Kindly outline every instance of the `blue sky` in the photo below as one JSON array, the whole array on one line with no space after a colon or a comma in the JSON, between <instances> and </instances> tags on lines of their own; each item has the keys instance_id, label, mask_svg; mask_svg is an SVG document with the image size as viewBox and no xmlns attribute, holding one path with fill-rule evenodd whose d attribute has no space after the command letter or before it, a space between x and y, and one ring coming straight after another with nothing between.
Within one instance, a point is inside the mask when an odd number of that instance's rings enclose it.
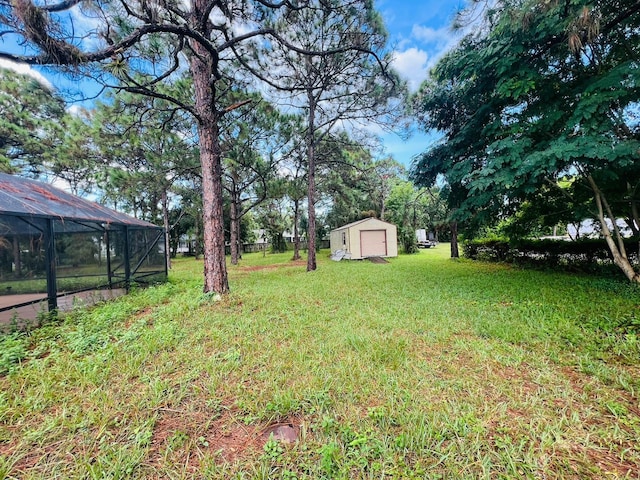
<instances>
[{"instance_id":1,"label":"blue sky","mask_svg":"<svg viewBox=\"0 0 640 480\"><path fill-rule=\"evenodd\" d=\"M377 9L381 12L390 36L390 43L395 53L394 68L407 80L411 90L415 91L426 77L428 71L444 53L455 45L460 36L452 31L451 26L457 11L464 5L464 1L412 0L376 0ZM414 156L424 151L434 140L435 136L416 132L406 141L392 133L382 136L386 152L394 157L399 162L409 167Z\"/></svg>"}]
</instances>

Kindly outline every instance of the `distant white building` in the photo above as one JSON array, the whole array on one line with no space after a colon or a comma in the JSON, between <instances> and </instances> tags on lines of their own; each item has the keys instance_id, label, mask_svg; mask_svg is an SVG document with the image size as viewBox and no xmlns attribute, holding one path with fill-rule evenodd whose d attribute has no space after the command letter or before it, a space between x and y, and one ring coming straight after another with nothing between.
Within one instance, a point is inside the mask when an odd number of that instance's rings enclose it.
<instances>
[{"instance_id":1,"label":"distant white building","mask_svg":"<svg viewBox=\"0 0 640 480\"><path fill-rule=\"evenodd\" d=\"M177 253L190 253L195 251L195 238L189 235L184 234L180 236L177 249Z\"/></svg>"},{"instance_id":2,"label":"distant white building","mask_svg":"<svg viewBox=\"0 0 640 480\"><path fill-rule=\"evenodd\" d=\"M255 242L253 243L260 244L264 244L268 243L268 237L265 229L254 229L253 233L255 237ZM293 243L295 238L292 232L287 231L283 231L283 237L286 242ZM300 240L304 240L306 236L305 237L305 232L300 232L299 236Z\"/></svg>"}]
</instances>

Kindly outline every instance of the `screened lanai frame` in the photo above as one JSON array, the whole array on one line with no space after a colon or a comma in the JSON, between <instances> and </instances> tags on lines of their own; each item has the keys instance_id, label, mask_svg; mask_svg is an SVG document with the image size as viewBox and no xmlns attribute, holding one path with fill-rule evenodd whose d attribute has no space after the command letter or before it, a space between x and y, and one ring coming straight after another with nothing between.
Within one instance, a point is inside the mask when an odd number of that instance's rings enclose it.
<instances>
[{"instance_id":1,"label":"screened lanai frame","mask_svg":"<svg viewBox=\"0 0 640 480\"><path fill-rule=\"evenodd\" d=\"M133 284L147 284L165 281L167 277L164 236L162 228L75 196L47 184L0 173L0 321L10 316L21 318L26 306L38 306L41 312L68 308L78 297L87 301L109 298L115 294L127 292Z\"/></svg>"}]
</instances>

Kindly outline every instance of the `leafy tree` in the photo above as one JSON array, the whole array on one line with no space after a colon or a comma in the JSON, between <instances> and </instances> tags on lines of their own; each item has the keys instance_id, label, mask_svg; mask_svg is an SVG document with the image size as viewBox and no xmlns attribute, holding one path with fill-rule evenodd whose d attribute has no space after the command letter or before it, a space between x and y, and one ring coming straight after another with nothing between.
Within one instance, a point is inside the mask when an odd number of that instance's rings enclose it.
<instances>
[{"instance_id":1,"label":"leafy tree","mask_svg":"<svg viewBox=\"0 0 640 480\"><path fill-rule=\"evenodd\" d=\"M446 207L438 189L418 189L411 181L397 180L391 189L386 202L386 220L398 225L398 237L403 246L405 253L417 252L416 233L417 228L426 228L432 231L436 231L446 219Z\"/></svg>"},{"instance_id":2,"label":"leafy tree","mask_svg":"<svg viewBox=\"0 0 640 480\"><path fill-rule=\"evenodd\" d=\"M306 161L303 137L304 133L298 128L299 124L299 118L294 116L291 120L289 132L291 137L291 141L288 148L284 153L280 166L284 181L284 190L286 195L292 203L293 242L294 250L292 260L298 260L301 258L300 253L300 245L301 231L308 232L308 223L303 217L303 203L307 195L308 191L307 187L308 183L306 173Z\"/></svg>"},{"instance_id":3,"label":"leafy tree","mask_svg":"<svg viewBox=\"0 0 640 480\"><path fill-rule=\"evenodd\" d=\"M59 124L65 116L64 103L61 98L34 78L16 73L10 70L0 68L0 171L7 173L22 173L36 176L44 171L43 156L54 147L63 130Z\"/></svg>"},{"instance_id":4,"label":"leafy tree","mask_svg":"<svg viewBox=\"0 0 640 480\"><path fill-rule=\"evenodd\" d=\"M432 173L444 173L457 196L459 210L491 213L495 219L514 212L525 202L542 193L560 189L562 180L570 179L572 186L561 193L574 198L565 205L580 205L585 192L590 192L592 215L598 219L614 260L630 280L639 281L640 277L629 263L620 233L615 226L617 217L628 218L637 227L637 192L640 179L637 155L640 144L640 129L634 118L638 100L638 55L640 28L640 3L614 0L558 2L527 1L499 1L485 12L485 29L468 37L436 67L429 84L423 86L420 102L426 125L445 132L445 142L427 153L416 163L416 178L433 178Z\"/></svg>"},{"instance_id":5,"label":"leafy tree","mask_svg":"<svg viewBox=\"0 0 640 480\"><path fill-rule=\"evenodd\" d=\"M442 193L447 202L451 237L451 258L459 258L458 239L458 222L466 222L469 231L487 221L486 212L495 206L493 197L489 195L482 196L470 194L469 175L486 161L485 149L486 143L485 138L477 133L493 118L488 95L483 86L490 80L462 77L456 69L462 68L468 51L473 50L476 41L475 37L466 37L458 48L450 52L436 65L427 81L422 84L419 91L414 97L414 109L425 130L437 129L443 134L442 140L416 158L412 167L411 177L417 185L429 188L435 185L439 178L446 185Z\"/></svg>"},{"instance_id":6,"label":"leafy tree","mask_svg":"<svg viewBox=\"0 0 640 480\"><path fill-rule=\"evenodd\" d=\"M398 237L403 247L404 253L415 253L417 249L415 233L416 226L414 220L414 203L416 200L417 193L414 186L411 182L404 181L393 186L386 201L387 215L386 220L397 225L398 229Z\"/></svg>"},{"instance_id":7,"label":"leafy tree","mask_svg":"<svg viewBox=\"0 0 640 480\"><path fill-rule=\"evenodd\" d=\"M328 135L343 128L345 122L356 124L360 121L370 121L390 111L389 99L401 91L401 83L392 74L389 65L391 57L384 52L386 37L381 18L375 10L371 0L350 0L346 2L333 0L310 0L307 8L293 10L272 24L278 30L283 32L288 42L274 45L276 64L271 67L278 74L272 81L267 80L273 87L290 95L289 102L303 112L306 125L305 145L306 149L308 191L307 197L309 254L307 260L307 271L316 270L316 221L318 148ZM301 45L302 49L286 48L287 44ZM328 56L316 52L332 52Z\"/></svg>"},{"instance_id":8,"label":"leafy tree","mask_svg":"<svg viewBox=\"0 0 640 480\"><path fill-rule=\"evenodd\" d=\"M447 190L437 187L431 188L424 188L417 191L413 204L414 212L414 224L416 228L424 228L434 233L437 242L441 231L448 227L447 219L449 214L446 201L443 194Z\"/></svg>"},{"instance_id":9,"label":"leafy tree","mask_svg":"<svg viewBox=\"0 0 640 480\"><path fill-rule=\"evenodd\" d=\"M370 197L375 204L379 213L380 219L387 220L386 210L389 197L394 187L406 177L406 172L403 166L391 157L387 157L373 162L371 167L366 171L365 182Z\"/></svg>"},{"instance_id":10,"label":"leafy tree","mask_svg":"<svg viewBox=\"0 0 640 480\"><path fill-rule=\"evenodd\" d=\"M273 253L282 253L286 251L286 241L283 233L291 228L291 215L285 195L286 183L281 180L271 186L273 194L269 196L268 200L259 206L258 213L258 222L262 225L265 230L266 237L271 245L271 249ZM280 194L277 193L279 189Z\"/></svg>"},{"instance_id":11,"label":"leafy tree","mask_svg":"<svg viewBox=\"0 0 640 480\"><path fill-rule=\"evenodd\" d=\"M60 119L59 129L59 136L54 142L51 149L45 153L46 163L45 167L53 176L65 181L69 186L73 194L79 195L93 191L98 171L99 160L96 156L94 137L91 128L91 113L85 109L74 113L68 113Z\"/></svg>"},{"instance_id":12,"label":"leafy tree","mask_svg":"<svg viewBox=\"0 0 640 480\"><path fill-rule=\"evenodd\" d=\"M177 218L172 224L180 226L175 231L174 242L180 241L180 234L184 233L189 240L194 240L194 250L191 252L197 260L203 251L202 244L203 244L202 187L202 180L200 176L195 174L174 185L174 193L179 200L175 203L180 206L180 211Z\"/></svg>"},{"instance_id":13,"label":"leafy tree","mask_svg":"<svg viewBox=\"0 0 640 480\"><path fill-rule=\"evenodd\" d=\"M237 69L238 61L245 64L260 47L267 55L275 45L285 45L289 49L317 58L345 51L345 48L312 50L307 47L290 43L279 29L291 27L286 21L279 21L277 17L291 18L308 9L307 2L300 4L286 0L274 2L263 0L220 2L194 0L190 2L127 0L82 2L78 0L62 0L58 3L35 4L32 0L0 2L0 23L3 28L3 37L25 47L23 54L3 52L0 57L36 65L64 65L68 70L78 73L89 73L109 84L117 77L119 87L163 101L169 101L192 115L197 127L202 178L204 238L204 291L225 294L229 289L224 254L225 244L223 213L222 161L220 128L222 117L246 103L225 104L225 92L239 82L231 73L243 74ZM163 89L164 85L173 81L186 62L193 81L193 101L187 101L185 96L174 96ZM339 7L341 3L331 4L325 1L328 13ZM75 7L74 15L64 15ZM92 21L82 23L88 16Z\"/></svg>"},{"instance_id":14,"label":"leafy tree","mask_svg":"<svg viewBox=\"0 0 640 480\"><path fill-rule=\"evenodd\" d=\"M136 215L149 221L163 224L166 236L165 240L168 263L170 247L169 237L171 228L169 217L169 205L172 187L175 183L190 178L198 168L194 143L187 138L189 130L184 118L171 110L167 111L155 108L149 98L122 92L109 103L98 103L94 117L94 142L96 154L102 159L102 183L103 197L121 205Z\"/></svg>"},{"instance_id":15,"label":"leafy tree","mask_svg":"<svg viewBox=\"0 0 640 480\"><path fill-rule=\"evenodd\" d=\"M225 118L224 127L221 133L224 162L224 187L230 198L230 237L231 263L236 265L240 256L241 219L267 198L269 181L276 174L276 166L279 162L279 153L290 138L289 119L257 93L233 92L233 96L252 100L251 108L233 111Z\"/></svg>"},{"instance_id":16,"label":"leafy tree","mask_svg":"<svg viewBox=\"0 0 640 480\"><path fill-rule=\"evenodd\" d=\"M94 184L94 159L92 155L92 138L86 111L79 110L76 114L65 111L65 102L59 94L30 76L18 74L10 70L0 69L0 171L31 176L56 177L67 182L75 195L91 191Z\"/></svg>"},{"instance_id":17,"label":"leafy tree","mask_svg":"<svg viewBox=\"0 0 640 480\"><path fill-rule=\"evenodd\" d=\"M334 228L364 218L373 217L384 218L387 198L393 185L405 178L404 167L391 158L374 159L372 152L364 145L344 135L331 137L321 147L320 163L321 179L318 189L322 198L326 198L330 206L327 218L329 225Z\"/></svg>"},{"instance_id":18,"label":"leafy tree","mask_svg":"<svg viewBox=\"0 0 640 480\"><path fill-rule=\"evenodd\" d=\"M161 200L173 183L190 175L197 170L197 162L193 144L185 133L188 127L182 118L156 108L148 98L131 94L121 93L109 103L98 103L93 119L94 125L93 131L96 150L106 174L105 181L109 184L109 188L104 189L103 195L116 201L121 200L128 204L133 214L154 223L162 218L160 208Z\"/></svg>"}]
</instances>

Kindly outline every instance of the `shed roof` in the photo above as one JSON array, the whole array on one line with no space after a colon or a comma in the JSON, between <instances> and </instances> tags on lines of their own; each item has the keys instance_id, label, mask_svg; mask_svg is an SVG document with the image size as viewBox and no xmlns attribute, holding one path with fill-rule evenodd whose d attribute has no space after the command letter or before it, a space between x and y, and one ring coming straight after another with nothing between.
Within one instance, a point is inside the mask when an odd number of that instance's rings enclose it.
<instances>
[{"instance_id":1,"label":"shed roof","mask_svg":"<svg viewBox=\"0 0 640 480\"><path fill-rule=\"evenodd\" d=\"M81 198L54 187L48 184L12 175L0 173L0 214L17 215L24 215L62 219L88 221L131 226L160 228L150 223L140 220L98 204Z\"/></svg>"},{"instance_id":2,"label":"shed roof","mask_svg":"<svg viewBox=\"0 0 640 480\"><path fill-rule=\"evenodd\" d=\"M350 228L359 224L367 222L373 220L384 223L397 228L395 224L378 219L374 217L369 217L364 219L363 219L344 225L334 229L332 231L342 230Z\"/></svg>"}]
</instances>

